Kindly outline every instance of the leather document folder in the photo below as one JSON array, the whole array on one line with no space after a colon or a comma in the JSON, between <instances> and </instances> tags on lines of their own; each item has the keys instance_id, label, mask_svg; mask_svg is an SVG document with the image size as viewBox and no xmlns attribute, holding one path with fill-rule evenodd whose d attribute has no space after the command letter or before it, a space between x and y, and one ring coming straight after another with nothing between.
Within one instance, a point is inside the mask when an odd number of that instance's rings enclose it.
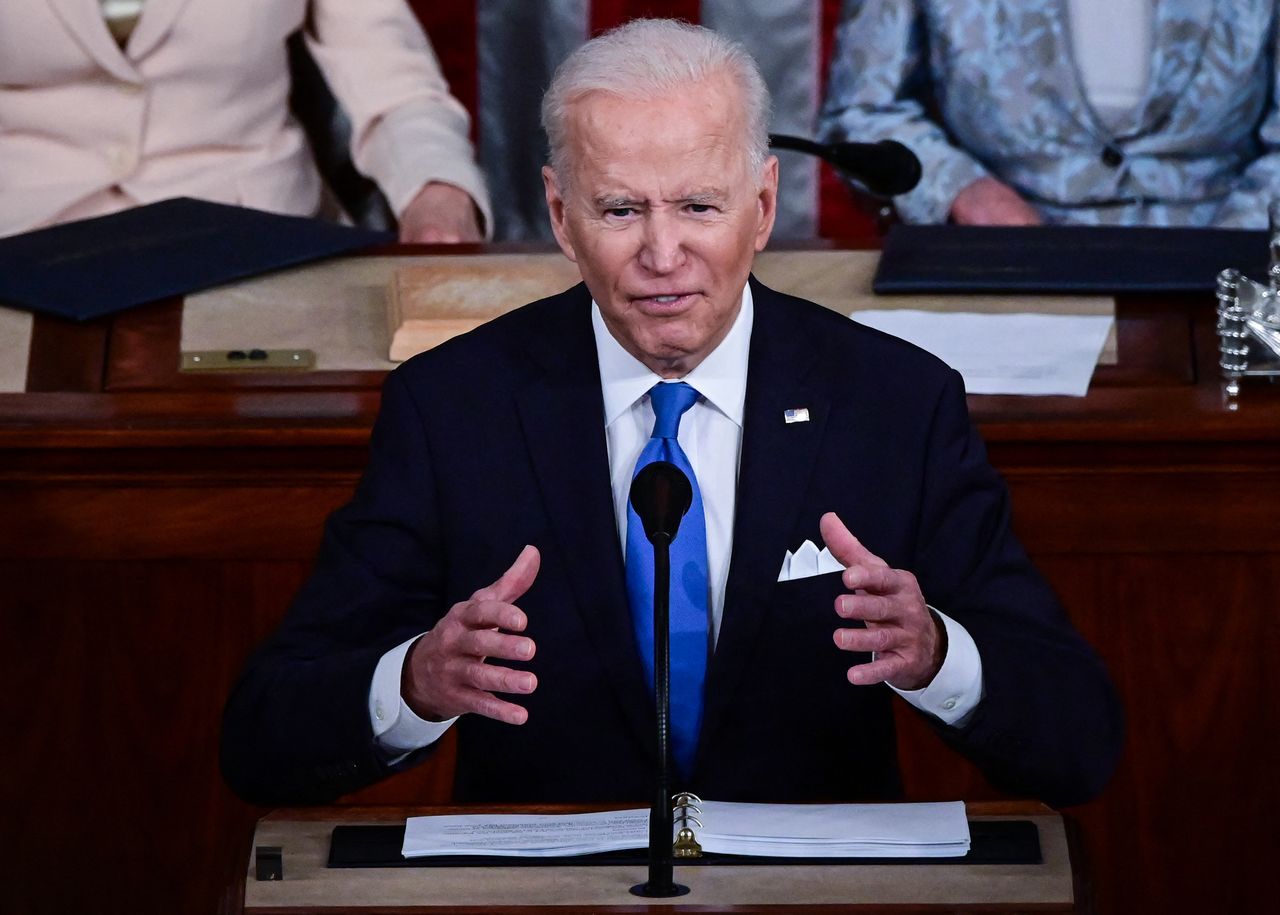
<instances>
[{"instance_id":1,"label":"leather document folder","mask_svg":"<svg viewBox=\"0 0 1280 915\"><path fill-rule=\"evenodd\" d=\"M74 222L0 239L0 304L83 321L170 296L185 294L394 239L390 234L301 217L288 216L187 198L175 198L100 217Z\"/></svg>"},{"instance_id":2,"label":"leather document folder","mask_svg":"<svg viewBox=\"0 0 1280 915\"><path fill-rule=\"evenodd\" d=\"M960 293L1135 293L1212 292L1221 269L1235 267L1249 276L1265 277L1268 264L1267 232L1225 229L1088 226L994 227L938 225L896 225L888 233L872 287L878 294Z\"/></svg>"}]
</instances>

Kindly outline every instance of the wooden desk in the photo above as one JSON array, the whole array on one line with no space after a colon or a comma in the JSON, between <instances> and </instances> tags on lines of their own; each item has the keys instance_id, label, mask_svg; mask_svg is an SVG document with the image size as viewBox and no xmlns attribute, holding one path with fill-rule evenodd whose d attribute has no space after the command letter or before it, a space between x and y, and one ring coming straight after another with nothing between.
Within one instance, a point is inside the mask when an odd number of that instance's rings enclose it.
<instances>
[{"instance_id":1,"label":"wooden desk","mask_svg":"<svg viewBox=\"0 0 1280 915\"><path fill-rule=\"evenodd\" d=\"M259 811L239 803L217 773L217 731L222 702L245 655L275 625L311 562L325 515L347 497L363 464L381 378L374 373L324 373L294 378L189 378L175 375L180 304L170 302L84 326L38 321L28 394L0 395L0 728L4 735L0 803L6 879L0 909L234 913L241 899L234 890ZM1102 798L1075 811L1096 878L1104 912L1262 911L1273 894L1268 872L1280 802L1275 776L1279 739L1271 698L1280 691L1280 628L1274 624L1280 590L1280 516L1273 485L1280 458L1280 390L1264 383L1246 385L1235 409L1227 409L1217 377L1211 301L1187 299L1121 301L1118 314L1120 365L1100 368L1088 398L973 397L969 405L1013 494L1017 530L1079 626L1107 660L1128 709L1129 740L1120 771ZM993 798L994 792L909 715L901 716L904 774L911 799ZM397 777L355 799L368 803L446 803L451 761L444 753L437 763Z\"/></svg>"},{"instance_id":2,"label":"wooden desk","mask_svg":"<svg viewBox=\"0 0 1280 915\"><path fill-rule=\"evenodd\" d=\"M395 808L332 808L278 811L258 822L252 844L283 847L284 881L256 881L251 860L245 883L245 915L290 915L374 909L389 913L523 912L564 913L625 911L840 912L1076 912L1088 909L1077 905L1067 835L1061 816L1038 804L973 804L969 814L976 819L1030 819L1039 830L1043 862L1037 865L900 864L896 865L676 866L676 881L690 887L689 895L666 900L644 900L630 894L629 888L647 878L645 866L516 866L428 868L326 869L329 839L333 825L377 823L440 810Z\"/></svg>"}]
</instances>

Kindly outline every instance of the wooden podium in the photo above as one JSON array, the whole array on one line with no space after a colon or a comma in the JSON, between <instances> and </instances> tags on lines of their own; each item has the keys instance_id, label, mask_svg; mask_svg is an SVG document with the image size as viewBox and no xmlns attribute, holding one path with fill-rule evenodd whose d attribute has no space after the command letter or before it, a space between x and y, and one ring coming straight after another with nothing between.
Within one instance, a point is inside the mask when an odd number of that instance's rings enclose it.
<instances>
[{"instance_id":1,"label":"wooden podium","mask_svg":"<svg viewBox=\"0 0 1280 915\"><path fill-rule=\"evenodd\" d=\"M891 864L677 865L677 881L690 887L689 895L667 900L640 900L628 888L645 878L645 865L538 865L326 869L330 833L335 825L376 823L434 812L466 812L466 808L428 809L396 808L330 808L278 811L257 822L253 845L282 847L284 880L257 880L252 859L246 875L245 915L318 915L329 912L438 913L537 912L551 914L654 911L781 912L1083 912L1092 910L1077 894L1073 860L1062 816L1036 803L970 804L970 819L1028 819L1038 828L1043 861L1033 865L930 863Z\"/></svg>"}]
</instances>

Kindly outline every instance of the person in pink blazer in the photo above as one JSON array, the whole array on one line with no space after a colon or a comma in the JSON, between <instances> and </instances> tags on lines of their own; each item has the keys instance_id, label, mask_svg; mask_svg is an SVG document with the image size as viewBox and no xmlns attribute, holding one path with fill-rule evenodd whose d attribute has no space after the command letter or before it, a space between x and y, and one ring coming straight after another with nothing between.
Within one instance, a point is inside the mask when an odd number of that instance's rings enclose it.
<instances>
[{"instance_id":1,"label":"person in pink blazer","mask_svg":"<svg viewBox=\"0 0 1280 915\"><path fill-rule=\"evenodd\" d=\"M492 221L484 183L473 157L467 112L449 92L429 43L403 0L123 0L123 7L141 11L122 47L103 14L118 0L3 0L0 4L0 237L181 195L289 214L314 215L321 210L322 184L302 129L290 112L286 39L298 29L352 123L352 156L356 167L377 181L399 219L402 241L477 241Z\"/></svg>"}]
</instances>

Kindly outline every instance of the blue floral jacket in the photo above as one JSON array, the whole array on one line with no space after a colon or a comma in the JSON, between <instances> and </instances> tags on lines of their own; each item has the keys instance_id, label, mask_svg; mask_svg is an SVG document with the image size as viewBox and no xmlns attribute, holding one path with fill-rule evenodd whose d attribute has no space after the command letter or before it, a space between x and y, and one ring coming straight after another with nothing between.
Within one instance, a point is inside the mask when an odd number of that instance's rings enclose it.
<instances>
[{"instance_id":1,"label":"blue floral jacket","mask_svg":"<svg viewBox=\"0 0 1280 915\"><path fill-rule=\"evenodd\" d=\"M1277 102L1277 0L1156 0L1148 93L1121 129L1110 131L1090 108L1072 52L1066 0L845 0L819 132L826 138L868 141L892 137L913 148L924 165L924 178L915 190L894 200L901 216L909 222L944 222L957 191L987 173L1016 187L1050 222L1265 227L1268 201L1280 195L1280 107Z\"/></svg>"}]
</instances>

